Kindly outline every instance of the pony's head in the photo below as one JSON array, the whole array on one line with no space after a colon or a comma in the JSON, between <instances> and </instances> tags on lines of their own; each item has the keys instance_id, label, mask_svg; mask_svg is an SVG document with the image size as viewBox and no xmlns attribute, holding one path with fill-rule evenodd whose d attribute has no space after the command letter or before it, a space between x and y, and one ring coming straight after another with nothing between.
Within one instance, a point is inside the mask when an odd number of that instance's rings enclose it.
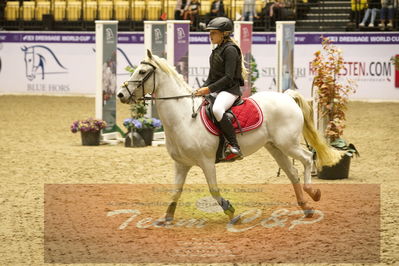
<instances>
[{"instance_id":1,"label":"pony's head","mask_svg":"<svg viewBox=\"0 0 399 266\"><path fill-rule=\"evenodd\" d=\"M152 54L150 50L147 50L147 56L134 71L129 80L125 82L118 91L117 96L122 103L128 103L126 104L134 103L138 100L142 100L146 94L154 95L154 93L161 94L161 92L156 90L165 90L169 88L167 92L168 96L176 96L180 94L192 93L188 85L180 74L176 71L175 67L169 65L165 59L157 57L158 56Z\"/></svg>"},{"instance_id":2,"label":"pony's head","mask_svg":"<svg viewBox=\"0 0 399 266\"><path fill-rule=\"evenodd\" d=\"M141 62L135 70L130 77L128 81L124 82L124 83L118 91L117 96L122 103L134 103L138 100L143 99L146 94L153 94L156 88L156 84L155 77L158 67L150 50L147 50L147 58Z\"/></svg>"}]
</instances>

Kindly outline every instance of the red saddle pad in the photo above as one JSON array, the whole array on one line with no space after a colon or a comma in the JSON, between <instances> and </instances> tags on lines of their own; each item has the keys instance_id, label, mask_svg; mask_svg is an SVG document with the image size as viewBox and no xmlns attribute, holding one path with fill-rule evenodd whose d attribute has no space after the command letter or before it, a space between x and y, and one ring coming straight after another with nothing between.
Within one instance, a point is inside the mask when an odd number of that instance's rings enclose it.
<instances>
[{"instance_id":1,"label":"red saddle pad","mask_svg":"<svg viewBox=\"0 0 399 266\"><path fill-rule=\"evenodd\" d=\"M244 103L238 106L232 107L232 110L240 124L242 129L242 132L246 132L258 128L263 122L263 116L262 111L254 100L250 98L243 98ZM206 105L202 105L200 113L201 119L208 131L213 134L217 136L221 134L221 132L218 127L214 124L206 114ZM233 123L236 133L240 133L240 132L236 119Z\"/></svg>"}]
</instances>

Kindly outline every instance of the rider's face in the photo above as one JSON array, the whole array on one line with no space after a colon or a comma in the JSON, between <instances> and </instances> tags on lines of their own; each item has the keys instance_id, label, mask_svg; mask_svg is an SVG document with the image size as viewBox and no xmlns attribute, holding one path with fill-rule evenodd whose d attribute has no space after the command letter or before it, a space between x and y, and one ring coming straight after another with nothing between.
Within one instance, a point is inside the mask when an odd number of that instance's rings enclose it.
<instances>
[{"instance_id":1,"label":"rider's face","mask_svg":"<svg viewBox=\"0 0 399 266\"><path fill-rule=\"evenodd\" d=\"M220 44L222 42L223 38L223 33L221 31L217 30L210 30L210 37L212 44Z\"/></svg>"}]
</instances>

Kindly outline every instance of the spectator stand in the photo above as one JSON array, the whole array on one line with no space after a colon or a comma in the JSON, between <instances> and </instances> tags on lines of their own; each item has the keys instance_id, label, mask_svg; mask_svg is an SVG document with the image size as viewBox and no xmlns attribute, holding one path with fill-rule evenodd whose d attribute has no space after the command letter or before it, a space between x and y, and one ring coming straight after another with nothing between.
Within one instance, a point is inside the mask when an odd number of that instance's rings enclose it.
<instances>
[{"instance_id":1,"label":"spectator stand","mask_svg":"<svg viewBox=\"0 0 399 266\"><path fill-rule=\"evenodd\" d=\"M8 0L0 2L0 28L7 30L70 30L77 31L81 30L88 31L94 30L94 20L119 20L119 31L144 31L143 20L169 20L174 19L174 11L177 0L30 0ZM253 24L254 31L275 31L275 21L284 20L296 20L296 31L353 31L364 30L358 26L363 17L364 10L367 5L366 0L255 0L256 14ZM234 20L240 20L243 14L244 0L223 0L224 11L222 14ZM204 30L206 24L210 18L209 14L214 0L199 0L201 4L198 19L199 28L196 24L192 30ZM270 9L278 1L284 1L284 6L280 11L279 17L270 17ZM394 6L394 14L393 27L386 30L398 30L398 0L393 0ZM382 30L378 28L366 30Z\"/></svg>"}]
</instances>

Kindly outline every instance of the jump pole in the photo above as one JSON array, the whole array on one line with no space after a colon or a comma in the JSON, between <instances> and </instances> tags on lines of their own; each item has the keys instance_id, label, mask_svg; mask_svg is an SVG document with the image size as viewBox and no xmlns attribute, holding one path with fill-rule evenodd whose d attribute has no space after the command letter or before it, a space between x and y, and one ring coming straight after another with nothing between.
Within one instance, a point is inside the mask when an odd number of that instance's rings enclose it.
<instances>
[{"instance_id":1,"label":"jump pole","mask_svg":"<svg viewBox=\"0 0 399 266\"><path fill-rule=\"evenodd\" d=\"M96 98L95 111L96 117L105 120L107 124L106 128L102 130L102 143L116 144L120 141L122 141L121 134L123 134L122 130L116 125L116 87L117 89L116 80L116 70L117 40L118 42L117 29L118 21L95 21L96 27L95 34L96 32Z\"/></svg>"},{"instance_id":2,"label":"jump pole","mask_svg":"<svg viewBox=\"0 0 399 266\"><path fill-rule=\"evenodd\" d=\"M237 40L242 52L244 59L244 64L248 71L248 78L244 82L244 88L242 92L242 97L249 97L251 94L251 90L252 86L251 81L251 67L250 62L251 64L252 50L252 38L253 26L253 22L249 21L234 21L234 36L235 40Z\"/></svg>"}]
</instances>

